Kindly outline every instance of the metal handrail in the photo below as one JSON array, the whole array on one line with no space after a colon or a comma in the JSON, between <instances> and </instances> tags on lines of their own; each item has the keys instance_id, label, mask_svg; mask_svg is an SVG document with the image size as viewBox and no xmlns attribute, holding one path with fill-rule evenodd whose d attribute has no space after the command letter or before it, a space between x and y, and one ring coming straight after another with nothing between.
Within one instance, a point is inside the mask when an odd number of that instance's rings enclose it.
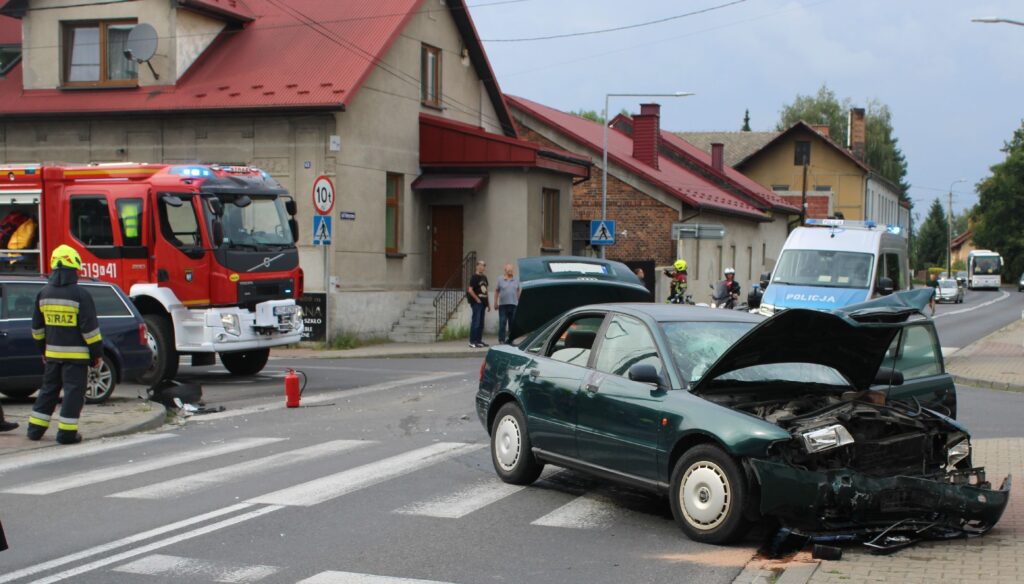
<instances>
[{"instance_id":1,"label":"metal handrail","mask_svg":"<svg viewBox=\"0 0 1024 584\"><path fill-rule=\"evenodd\" d=\"M469 275L473 273L477 259L476 251L470 251L465 256L459 269L450 275L435 297L433 303L435 311L435 339L440 337L442 331L465 297L468 286Z\"/></svg>"}]
</instances>

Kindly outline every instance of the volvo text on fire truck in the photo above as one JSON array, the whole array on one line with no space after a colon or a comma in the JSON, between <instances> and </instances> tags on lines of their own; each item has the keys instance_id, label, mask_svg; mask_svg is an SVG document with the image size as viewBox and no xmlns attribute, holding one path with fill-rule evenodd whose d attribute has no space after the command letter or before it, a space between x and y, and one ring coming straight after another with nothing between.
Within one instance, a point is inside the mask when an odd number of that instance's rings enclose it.
<instances>
[{"instance_id":1,"label":"volvo text on fire truck","mask_svg":"<svg viewBox=\"0 0 1024 584\"><path fill-rule=\"evenodd\" d=\"M302 331L301 311L296 303L304 284L297 251L296 203L277 181L259 169L241 166L140 164L95 164L87 165L0 165L0 231L23 234L0 241L0 270L25 273L50 271L45 259L58 244L69 244L82 254L84 276L112 282L127 291L145 319L155 362L140 381L150 384L176 376L180 355L191 355L193 365L210 365L218 353L224 366L234 374L256 374L265 366L271 347L299 342Z\"/></svg>"}]
</instances>

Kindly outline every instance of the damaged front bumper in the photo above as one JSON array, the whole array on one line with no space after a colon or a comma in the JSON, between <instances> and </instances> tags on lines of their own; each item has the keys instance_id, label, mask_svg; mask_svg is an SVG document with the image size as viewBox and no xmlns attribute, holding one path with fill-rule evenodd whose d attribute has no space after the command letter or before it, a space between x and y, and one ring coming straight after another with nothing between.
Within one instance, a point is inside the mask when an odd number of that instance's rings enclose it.
<instances>
[{"instance_id":1,"label":"damaged front bumper","mask_svg":"<svg viewBox=\"0 0 1024 584\"><path fill-rule=\"evenodd\" d=\"M762 515L779 518L784 527L806 536L845 534L866 542L875 542L877 550L887 551L889 544L911 538L924 539L979 535L989 531L1000 519L1009 501L1011 477L1007 476L998 490L992 489L984 477L984 468L955 473L956 480L906 476L874 477L848 470L811 471L768 460L752 459L750 463L760 485L760 508ZM881 534L885 541L877 541Z\"/></svg>"}]
</instances>

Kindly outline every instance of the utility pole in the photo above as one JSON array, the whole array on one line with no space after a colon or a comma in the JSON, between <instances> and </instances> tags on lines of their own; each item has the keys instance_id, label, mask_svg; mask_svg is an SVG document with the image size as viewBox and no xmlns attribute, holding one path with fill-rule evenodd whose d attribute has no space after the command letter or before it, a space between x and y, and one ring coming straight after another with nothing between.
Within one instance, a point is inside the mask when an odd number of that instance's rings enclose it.
<instances>
[{"instance_id":1,"label":"utility pole","mask_svg":"<svg viewBox=\"0 0 1024 584\"><path fill-rule=\"evenodd\" d=\"M960 182L966 182L966 179L959 179L952 182L949 189L948 210L947 233L947 277L952 277L952 262L951 258L952 254L952 248L951 244L952 240L952 232L953 210L952 212L953 187Z\"/></svg>"}]
</instances>

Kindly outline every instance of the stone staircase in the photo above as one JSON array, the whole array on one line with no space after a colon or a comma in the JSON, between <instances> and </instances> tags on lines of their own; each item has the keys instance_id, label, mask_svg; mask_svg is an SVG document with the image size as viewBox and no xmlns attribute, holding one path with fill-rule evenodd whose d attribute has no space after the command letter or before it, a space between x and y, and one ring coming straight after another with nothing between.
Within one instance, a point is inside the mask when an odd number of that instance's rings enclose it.
<instances>
[{"instance_id":1,"label":"stone staircase","mask_svg":"<svg viewBox=\"0 0 1024 584\"><path fill-rule=\"evenodd\" d=\"M389 339L394 342L427 343L436 341L435 328L435 309L432 303L438 292L429 290L419 291L415 299L407 308L389 333Z\"/></svg>"}]
</instances>

